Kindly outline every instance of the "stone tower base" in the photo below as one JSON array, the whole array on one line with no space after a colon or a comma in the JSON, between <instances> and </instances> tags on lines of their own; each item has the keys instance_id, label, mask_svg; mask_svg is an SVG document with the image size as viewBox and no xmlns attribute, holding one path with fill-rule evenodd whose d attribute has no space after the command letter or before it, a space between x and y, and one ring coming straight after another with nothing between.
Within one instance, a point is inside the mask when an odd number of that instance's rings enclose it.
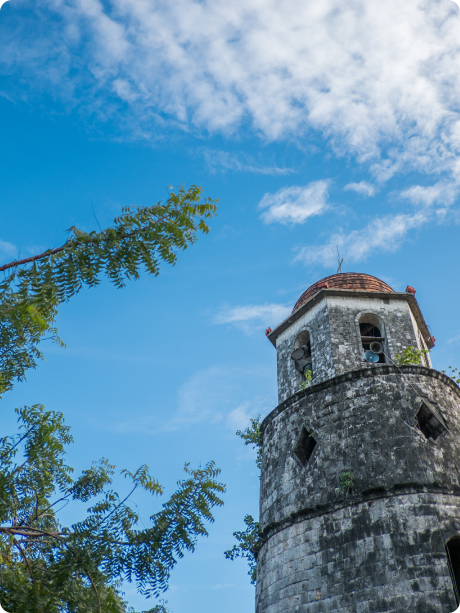
<instances>
[{"instance_id":1,"label":"stone tower base","mask_svg":"<svg viewBox=\"0 0 460 613\"><path fill-rule=\"evenodd\" d=\"M259 600L257 610L266 613L320 613L375 613L380 612L409 613L452 613L456 607L444 544L456 527L449 524L450 518L458 514L460 496L425 493L406 493L382 497L337 509L333 512L303 520L275 533L259 552L258 563L258 593L264 596Z\"/></svg>"}]
</instances>

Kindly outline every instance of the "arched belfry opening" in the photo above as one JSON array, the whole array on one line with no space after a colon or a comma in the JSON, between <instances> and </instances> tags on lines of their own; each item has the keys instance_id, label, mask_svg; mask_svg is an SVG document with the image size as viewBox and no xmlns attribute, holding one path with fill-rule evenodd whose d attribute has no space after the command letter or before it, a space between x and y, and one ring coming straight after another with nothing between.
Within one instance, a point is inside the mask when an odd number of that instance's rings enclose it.
<instances>
[{"instance_id":1,"label":"arched belfry opening","mask_svg":"<svg viewBox=\"0 0 460 613\"><path fill-rule=\"evenodd\" d=\"M312 371L312 361L311 346L310 335L308 331L304 329L297 337L295 341L295 349L291 356L294 361L296 370L303 376L304 376L307 370Z\"/></svg>"},{"instance_id":2,"label":"arched belfry opening","mask_svg":"<svg viewBox=\"0 0 460 613\"><path fill-rule=\"evenodd\" d=\"M311 356L311 348L310 335L308 331L304 329L297 337L295 343L295 349L297 349L303 346L307 346Z\"/></svg>"},{"instance_id":3,"label":"arched belfry opening","mask_svg":"<svg viewBox=\"0 0 460 613\"><path fill-rule=\"evenodd\" d=\"M371 313L361 314L359 321L359 327L361 344L363 352L372 351L379 355L378 363L385 363L385 358L384 349L385 345L384 328L383 323L379 317ZM381 347L381 352L378 347L379 343Z\"/></svg>"},{"instance_id":4,"label":"arched belfry opening","mask_svg":"<svg viewBox=\"0 0 460 613\"><path fill-rule=\"evenodd\" d=\"M449 540L446 545L446 549L448 560L449 569L451 574L455 596L456 598L457 606L460 606L460 536L455 536Z\"/></svg>"}]
</instances>

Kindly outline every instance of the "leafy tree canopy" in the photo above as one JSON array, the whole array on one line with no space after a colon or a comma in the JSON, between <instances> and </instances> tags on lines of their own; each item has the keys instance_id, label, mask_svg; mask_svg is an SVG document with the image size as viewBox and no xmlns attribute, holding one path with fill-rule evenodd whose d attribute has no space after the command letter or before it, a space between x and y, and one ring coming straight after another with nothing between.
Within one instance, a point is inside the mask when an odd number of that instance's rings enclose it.
<instances>
[{"instance_id":1,"label":"leafy tree canopy","mask_svg":"<svg viewBox=\"0 0 460 613\"><path fill-rule=\"evenodd\" d=\"M65 460L66 446L73 441L61 413L46 411L41 404L17 410L20 432L0 439L0 605L13 613L119 613L131 611L121 596L120 581L134 581L142 594L156 597L167 588L171 570L186 551L193 551L198 537L207 535L205 522L213 522L212 509L222 504L221 495L226 488L216 480L220 471L211 463L196 471L185 465L186 478L178 482L178 489L157 513L151 514L149 526L140 528L138 515L128 502L135 490L143 490L155 497L163 494L160 484L150 476L146 465L133 472L121 471L130 484L127 495L122 497L111 488L116 468L103 458L75 479ZM120 289L128 279L138 279L141 269L158 276L161 263L175 264L179 252L195 242L198 232L208 233L207 220L215 214L217 204L210 199L201 199L202 189L193 185L188 191L181 187L162 205L124 209L123 215L115 219L114 226L100 232L84 233L73 226L66 244L38 255L1 266L5 276L0 285L0 395L11 389L15 381L24 380L27 369L34 368L43 356L38 344L47 337L62 345L54 324L59 304L68 300L85 286L96 286L104 274ZM90 505L83 519L68 528L62 525L58 518L59 508L72 501ZM164 602L154 607L149 613L168 613Z\"/></svg>"},{"instance_id":2,"label":"leafy tree canopy","mask_svg":"<svg viewBox=\"0 0 460 613\"><path fill-rule=\"evenodd\" d=\"M186 551L194 551L198 536L207 536L205 521L213 521L211 510L223 503L219 496L226 488L215 481L220 471L211 463L196 471L185 465L186 478L178 482L178 489L156 514L150 517L151 526L139 528L139 515L129 504L129 499L136 490L143 490L155 497L164 493L159 483L150 476L147 466L142 466L133 473L123 469L122 473L129 482L128 493L123 499L111 487L115 468L105 459L96 462L78 478L72 479L72 469L65 463L65 447L73 441L61 413L47 412L41 404L19 410L20 434L0 439L0 600L4 608L15 613L55 613L66 611L73 613L88 612L121 613L127 609L116 588L122 578L136 583L140 592L146 596L157 596L167 588L170 571ZM58 510L71 500L91 504L84 519L69 527L62 526L57 517Z\"/></svg>"}]
</instances>

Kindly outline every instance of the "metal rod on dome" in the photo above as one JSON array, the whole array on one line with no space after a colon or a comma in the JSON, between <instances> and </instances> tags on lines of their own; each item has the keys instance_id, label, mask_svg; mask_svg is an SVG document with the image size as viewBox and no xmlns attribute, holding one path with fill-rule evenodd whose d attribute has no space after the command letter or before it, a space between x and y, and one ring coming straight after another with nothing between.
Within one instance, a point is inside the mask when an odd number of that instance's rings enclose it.
<instances>
[{"instance_id":1,"label":"metal rod on dome","mask_svg":"<svg viewBox=\"0 0 460 613\"><path fill-rule=\"evenodd\" d=\"M337 274L340 273L342 273L342 267L343 259L344 258L340 259L340 255L338 246L337 245L338 258L338 262L339 266L338 267Z\"/></svg>"}]
</instances>

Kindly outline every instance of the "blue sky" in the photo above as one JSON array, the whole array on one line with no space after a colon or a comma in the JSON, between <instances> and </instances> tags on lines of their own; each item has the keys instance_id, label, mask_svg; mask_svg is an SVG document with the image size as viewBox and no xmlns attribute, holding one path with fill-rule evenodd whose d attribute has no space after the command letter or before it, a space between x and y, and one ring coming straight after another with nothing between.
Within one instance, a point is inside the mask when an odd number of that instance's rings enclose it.
<instances>
[{"instance_id":1,"label":"blue sky","mask_svg":"<svg viewBox=\"0 0 460 613\"><path fill-rule=\"evenodd\" d=\"M147 205L167 198L170 185L202 185L205 195L220 199L211 233L181 255L175 268L164 267L159 278L143 277L120 291L105 282L99 288L83 291L59 311L58 326L68 349L46 348L47 360L2 401L3 433L15 430L14 407L40 402L64 413L75 437L69 460L79 470L102 456L131 471L145 462L170 494L187 460L195 466L215 459L228 489L209 536L174 571L166 598L173 613L252 612L254 595L245 563L225 561L223 551L233 545L232 532L243 528L243 516L258 510L258 477L253 455L234 434L256 414L266 415L276 404L276 354L263 332L283 320L305 288L318 279L337 271L336 246L344 259L343 271L366 272L383 279L399 292L412 285L437 342L431 358L436 369L459 364L458 271L460 164L460 10L451 0L364 1L228 0L224 3L187 0L43 0L10 0L0 9L0 197L1 207L0 256L4 262L62 244L72 224L89 231L108 224L128 204ZM148 518L161 502L138 499L142 516ZM127 597L138 609L152 607L128 585ZM78 511L65 510L69 522Z\"/></svg>"}]
</instances>

